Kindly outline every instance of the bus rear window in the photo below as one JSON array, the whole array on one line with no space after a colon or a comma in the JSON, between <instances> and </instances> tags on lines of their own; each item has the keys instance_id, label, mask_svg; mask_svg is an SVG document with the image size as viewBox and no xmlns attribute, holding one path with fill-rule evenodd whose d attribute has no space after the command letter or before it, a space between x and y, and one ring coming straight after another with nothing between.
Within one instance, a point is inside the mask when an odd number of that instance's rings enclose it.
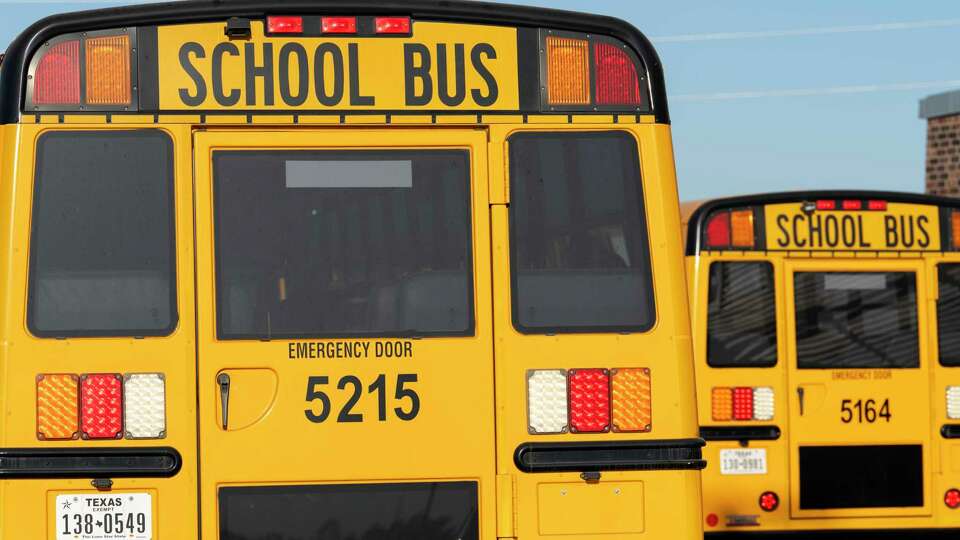
<instances>
[{"instance_id":1,"label":"bus rear window","mask_svg":"<svg viewBox=\"0 0 960 540\"><path fill-rule=\"evenodd\" d=\"M774 280L772 264L764 262L715 262L710 267L709 284L707 344L707 363L712 367L769 367L777 364L777 345Z\"/></svg>"},{"instance_id":2,"label":"bus rear window","mask_svg":"<svg viewBox=\"0 0 960 540\"><path fill-rule=\"evenodd\" d=\"M46 133L38 140L28 307L28 326L33 334L43 337L91 336L148 336L169 334L176 324L173 221L173 163L171 139L157 130L133 131L65 132Z\"/></svg>"},{"instance_id":3,"label":"bus rear window","mask_svg":"<svg viewBox=\"0 0 960 540\"><path fill-rule=\"evenodd\" d=\"M960 264L942 264L938 266L939 278L939 297L937 303L939 358L941 365L953 367L960 367L960 327L957 323L960 319Z\"/></svg>"},{"instance_id":4,"label":"bus rear window","mask_svg":"<svg viewBox=\"0 0 960 540\"><path fill-rule=\"evenodd\" d=\"M217 277L218 334L221 339L466 335L473 333L472 275L469 198L469 154L461 150L354 151L221 151L213 154Z\"/></svg>"},{"instance_id":5,"label":"bus rear window","mask_svg":"<svg viewBox=\"0 0 960 540\"><path fill-rule=\"evenodd\" d=\"M521 133L509 139L511 186L510 217L514 323L518 330L528 333L621 331L646 331L653 325L655 314L637 144L633 138L621 132L594 132L590 133Z\"/></svg>"},{"instance_id":6,"label":"bus rear window","mask_svg":"<svg viewBox=\"0 0 960 540\"><path fill-rule=\"evenodd\" d=\"M919 366L916 277L912 272L862 273L844 272L797 272L795 276L796 342L798 367L803 369L870 368L914 368Z\"/></svg>"}]
</instances>

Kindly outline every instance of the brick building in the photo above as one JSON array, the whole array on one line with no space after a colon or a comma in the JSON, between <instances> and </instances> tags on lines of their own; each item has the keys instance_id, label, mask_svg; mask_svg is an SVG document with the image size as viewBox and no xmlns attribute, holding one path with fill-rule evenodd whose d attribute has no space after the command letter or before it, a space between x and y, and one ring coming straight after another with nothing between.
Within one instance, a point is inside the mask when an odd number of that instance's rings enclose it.
<instances>
[{"instance_id":1,"label":"brick building","mask_svg":"<svg viewBox=\"0 0 960 540\"><path fill-rule=\"evenodd\" d=\"M926 192L931 194L960 197L960 90L930 96L920 101L920 118L928 120L927 138L925 186Z\"/></svg>"}]
</instances>

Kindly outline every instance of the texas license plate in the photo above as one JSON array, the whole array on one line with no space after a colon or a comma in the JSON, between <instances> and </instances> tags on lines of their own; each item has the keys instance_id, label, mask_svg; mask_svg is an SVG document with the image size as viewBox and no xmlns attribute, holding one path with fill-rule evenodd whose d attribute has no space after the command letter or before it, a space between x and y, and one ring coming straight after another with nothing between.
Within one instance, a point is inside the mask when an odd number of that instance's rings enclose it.
<instances>
[{"instance_id":1,"label":"texas license plate","mask_svg":"<svg viewBox=\"0 0 960 540\"><path fill-rule=\"evenodd\" d=\"M723 475L743 475L766 474L767 468L766 449L720 449L720 473Z\"/></svg>"},{"instance_id":2,"label":"texas license plate","mask_svg":"<svg viewBox=\"0 0 960 540\"><path fill-rule=\"evenodd\" d=\"M56 540L152 540L152 496L148 493L111 493L107 494L65 494L56 496Z\"/></svg>"}]
</instances>

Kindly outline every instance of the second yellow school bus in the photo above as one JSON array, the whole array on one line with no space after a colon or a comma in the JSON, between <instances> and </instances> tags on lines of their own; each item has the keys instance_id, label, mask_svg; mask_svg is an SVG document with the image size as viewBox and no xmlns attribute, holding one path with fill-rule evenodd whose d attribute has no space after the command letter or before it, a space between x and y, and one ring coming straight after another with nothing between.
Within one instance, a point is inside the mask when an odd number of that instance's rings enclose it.
<instances>
[{"instance_id":1,"label":"second yellow school bus","mask_svg":"<svg viewBox=\"0 0 960 540\"><path fill-rule=\"evenodd\" d=\"M412 1L237 0L153 4L57 16L37 22L12 43L0 68L0 525L0 540L363 539L477 540L558 538L695 540L701 536L700 471L704 464L698 431L670 127L661 65L650 43L631 25L611 18L478 2Z\"/></svg>"},{"instance_id":2,"label":"second yellow school bus","mask_svg":"<svg viewBox=\"0 0 960 540\"><path fill-rule=\"evenodd\" d=\"M913 536L960 527L960 310L960 201L911 194L844 191L765 194L685 205L687 228L687 270L690 287L701 434L707 441L703 489L706 532L816 531L897 529Z\"/></svg>"}]
</instances>

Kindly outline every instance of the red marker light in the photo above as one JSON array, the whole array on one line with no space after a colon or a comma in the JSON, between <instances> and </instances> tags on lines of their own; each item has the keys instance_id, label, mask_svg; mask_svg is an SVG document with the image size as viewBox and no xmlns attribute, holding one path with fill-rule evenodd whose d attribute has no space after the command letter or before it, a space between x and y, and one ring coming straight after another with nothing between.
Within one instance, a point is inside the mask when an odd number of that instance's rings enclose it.
<instances>
[{"instance_id":1,"label":"red marker light","mask_svg":"<svg viewBox=\"0 0 960 540\"><path fill-rule=\"evenodd\" d=\"M321 26L323 34L356 34L357 30L357 21L356 17L323 17Z\"/></svg>"},{"instance_id":2,"label":"red marker light","mask_svg":"<svg viewBox=\"0 0 960 540\"><path fill-rule=\"evenodd\" d=\"M706 225L706 242L708 248L720 248L729 247L731 240L731 221L729 212L724 211L712 215L709 219Z\"/></svg>"},{"instance_id":3,"label":"red marker light","mask_svg":"<svg viewBox=\"0 0 960 540\"><path fill-rule=\"evenodd\" d=\"M951 509L957 509L960 505L960 490L953 488L947 491L944 496L944 502L947 507Z\"/></svg>"},{"instance_id":4,"label":"red marker light","mask_svg":"<svg viewBox=\"0 0 960 540\"><path fill-rule=\"evenodd\" d=\"M868 209L872 211L885 211L887 208L887 202L880 200L869 200L868 203Z\"/></svg>"},{"instance_id":5,"label":"red marker light","mask_svg":"<svg viewBox=\"0 0 960 540\"><path fill-rule=\"evenodd\" d=\"M706 516L706 524L710 527L716 527L719 523L719 517L715 513L711 513Z\"/></svg>"},{"instance_id":6,"label":"red marker light","mask_svg":"<svg viewBox=\"0 0 960 540\"><path fill-rule=\"evenodd\" d=\"M773 492L768 491L761 494L759 501L759 505L762 510L766 512L770 512L774 511L779 507L780 501L778 495Z\"/></svg>"},{"instance_id":7,"label":"red marker light","mask_svg":"<svg viewBox=\"0 0 960 540\"><path fill-rule=\"evenodd\" d=\"M303 34L303 18L299 16L268 16L267 21L268 33L277 34Z\"/></svg>"},{"instance_id":8,"label":"red marker light","mask_svg":"<svg viewBox=\"0 0 960 540\"><path fill-rule=\"evenodd\" d=\"M862 210L862 201L858 200L843 200L842 203L842 210Z\"/></svg>"},{"instance_id":9,"label":"red marker light","mask_svg":"<svg viewBox=\"0 0 960 540\"><path fill-rule=\"evenodd\" d=\"M832 200L818 200L816 203L817 210L836 210L836 201Z\"/></svg>"},{"instance_id":10,"label":"red marker light","mask_svg":"<svg viewBox=\"0 0 960 540\"><path fill-rule=\"evenodd\" d=\"M627 53L619 47L608 43L595 43L594 52L596 67L596 95L597 103L603 105L640 105L639 81L636 68Z\"/></svg>"},{"instance_id":11,"label":"red marker light","mask_svg":"<svg viewBox=\"0 0 960 540\"><path fill-rule=\"evenodd\" d=\"M411 22L409 17L376 17L375 22L376 34L410 34L411 30Z\"/></svg>"}]
</instances>

